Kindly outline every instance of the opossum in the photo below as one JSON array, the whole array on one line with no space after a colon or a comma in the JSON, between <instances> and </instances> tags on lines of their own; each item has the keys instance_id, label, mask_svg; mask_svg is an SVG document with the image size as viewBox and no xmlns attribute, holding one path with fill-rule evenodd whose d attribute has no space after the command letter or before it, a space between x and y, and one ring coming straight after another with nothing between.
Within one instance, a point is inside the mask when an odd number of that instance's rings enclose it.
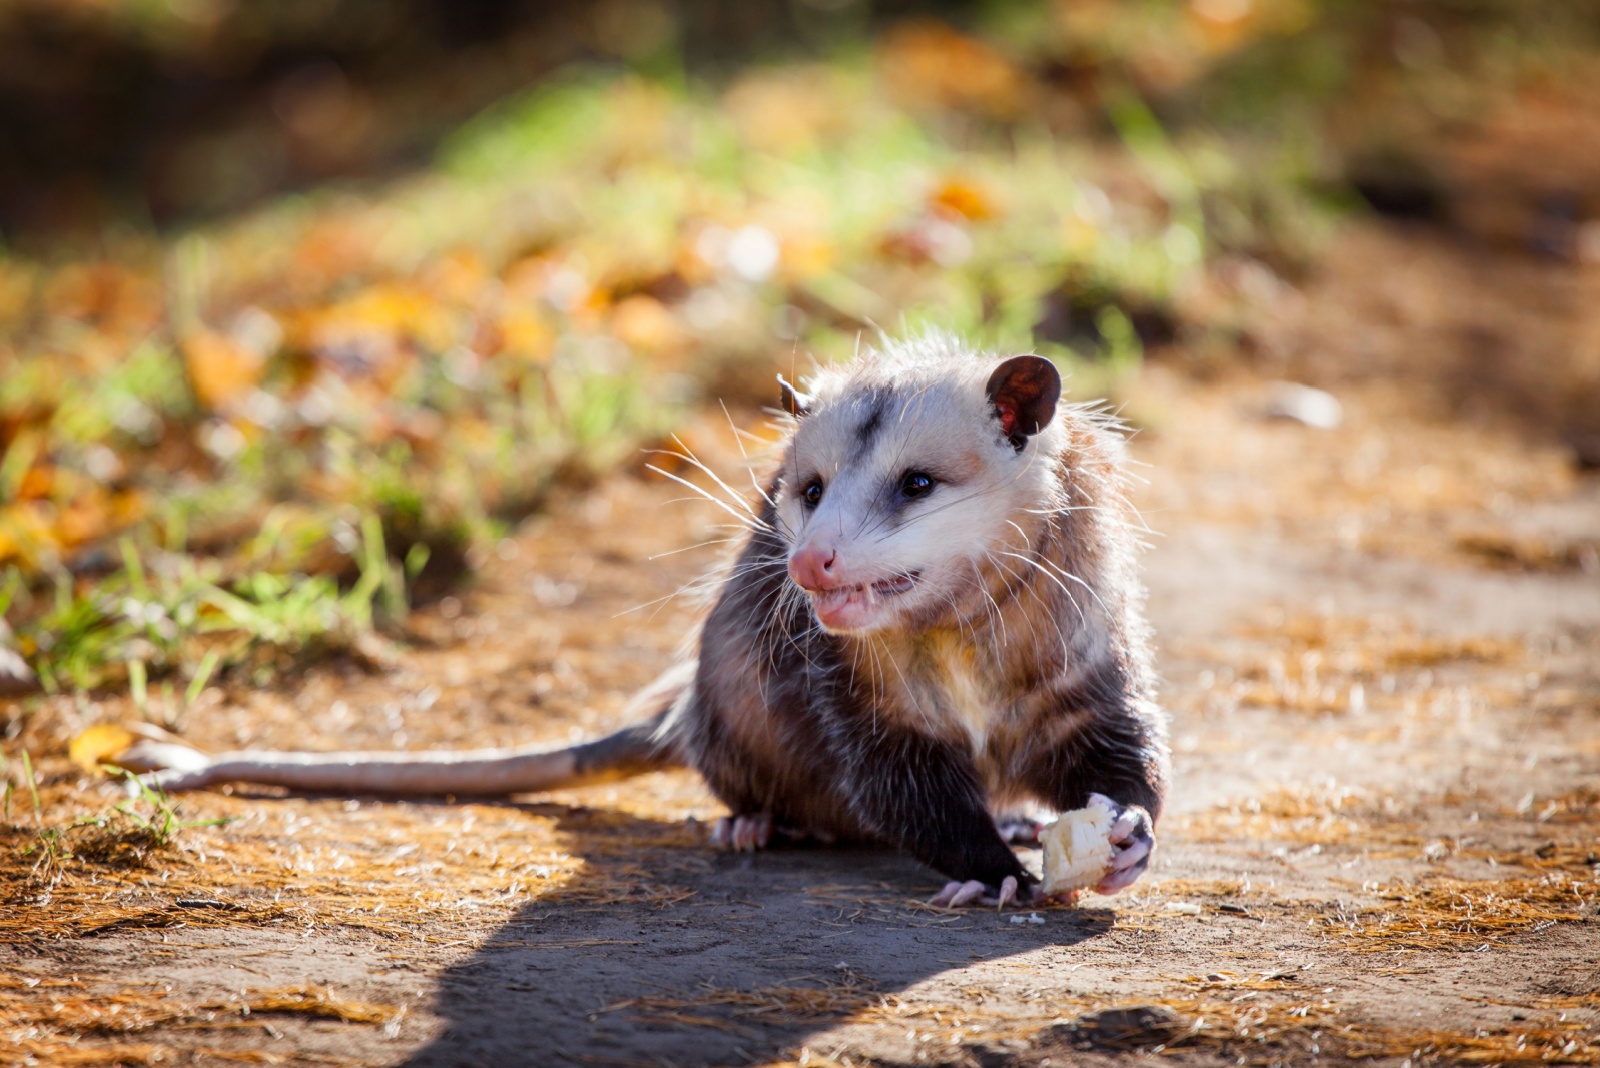
<instances>
[{"instance_id":1,"label":"opossum","mask_svg":"<svg viewBox=\"0 0 1600 1068\"><path fill-rule=\"evenodd\" d=\"M694 768L731 812L712 832L715 844L737 850L761 848L775 837L876 843L902 850L950 879L933 900L944 905L1027 903L1038 883L1007 842L1038 828L1012 816L1031 805L1062 812L1095 802L1113 810L1111 867L1097 890L1110 894L1133 884L1149 863L1168 777L1164 714L1156 703L1136 560L1141 528L1126 498L1120 429L1100 406L1062 404L1058 370L1040 355L984 356L944 334L882 344L846 365L822 368L798 390L780 378L787 438L760 501L740 515L748 530L696 639L697 652L659 678L635 703L641 720L606 737L568 748L409 753L221 753L146 745L132 760L163 769L153 779L169 791L242 781L316 791L499 795L594 784L676 765Z\"/></svg>"}]
</instances>

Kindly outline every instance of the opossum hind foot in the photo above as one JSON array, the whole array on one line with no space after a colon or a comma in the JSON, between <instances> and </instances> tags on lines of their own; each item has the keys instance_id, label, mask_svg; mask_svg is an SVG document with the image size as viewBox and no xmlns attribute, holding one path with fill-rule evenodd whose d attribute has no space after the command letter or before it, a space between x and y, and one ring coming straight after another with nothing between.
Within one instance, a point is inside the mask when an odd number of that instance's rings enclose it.
<instances>
[{"instance_id":1,"label":"opossum hind foot","mask_svg":"<svg viewBox=\"0 0 1600 1068\"><path fill-rule=\"evenodd\" d=\"M1006 876L997 889L978 880L954 880L946 884L942 890L931 899L928 903L939 907L958 908L974 905L1001 908L1008 904L1025 906L1031 899L1031 888L1025 889L1019 887L1018 880L1013 876Z\"/></svg>"},{"instance_id":2,"label":"opossum hind foot","mask_svg":"<svg viewBox=\"0 0 1600 1068\"><path fill-rule=\"evenodd\" d=\"M1045 823L1028 815L1022 814L1008 814L996 819L997 828L1003 841L1010 845L1017 845L1037 848L1040 844L1040 835Z\"/></svg>"},{"instance_id":3,"label":"opossum hind foot","mask_svg":"<svg viewBox=\"0 0 1600 1068\"><path fill-rule=\"evenodd\" d=\"M715 848L736 852L752 852L766 847L771 840L774 828L771 816L767 813L724 817L717 821L711 833L711 843Z\"/></svg>"}]
</instances>

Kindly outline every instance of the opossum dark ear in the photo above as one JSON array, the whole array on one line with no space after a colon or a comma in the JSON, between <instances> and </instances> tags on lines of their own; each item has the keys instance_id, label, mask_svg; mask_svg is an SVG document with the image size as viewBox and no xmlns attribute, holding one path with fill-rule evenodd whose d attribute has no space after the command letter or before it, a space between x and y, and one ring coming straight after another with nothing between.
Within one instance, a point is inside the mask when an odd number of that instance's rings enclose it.
<instances>
[{"instance_id":1,"label":"opossum dark ear","mask_svg":"<svg viewBox=\"0 0 1600 1068\"><path fill-rule=\"evenodd\" d=\"M783 409L792 415L799 417L808 413L812 402L812 396L800 391L783 377L780 373L777 377L781 392L781 404Z\"/></svg>"},{"instance_id":2,"label":"opossum dark ear","mask_svg":"<svg viewBox=\"0 0 1600 1068\"><path fill-rule=\"evenodd\" d=\"M1000 421L1003 436L1020 452L1026 442L1026 438L1041 431L1054 416L1061 389L1060 373L1048 359L1035 355L1022 355L1007 359L994 371L987 383L987 394Z\"/></svg>"}]
</instances>

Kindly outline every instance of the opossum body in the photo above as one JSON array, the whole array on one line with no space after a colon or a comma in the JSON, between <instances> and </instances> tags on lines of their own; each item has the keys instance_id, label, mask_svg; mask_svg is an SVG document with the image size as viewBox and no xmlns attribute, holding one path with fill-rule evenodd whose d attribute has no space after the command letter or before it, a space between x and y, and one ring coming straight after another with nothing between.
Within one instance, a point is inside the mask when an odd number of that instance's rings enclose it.
<instances>
[{"instance_id":1,"label":"opossum body","mask_svg":"<svg viewBox=\"0 0 1600 1068\"><path fill-rule=\"evenodd\" d=\"M744 542L699 633L697 653L640 696L652 717L605 739L561 751L499 750L442 754L143 754L169 790L240 780L316 790L504 795L608 780L659 767L691 765L733 813L715 835L723 846L754 849L774 835L882 843L903 850L952 879L937 902L1027 900L1035 883L997 827L996 815L1031 804L1068 812L1095 800L1113 809L1111 866L1097 889L1111 893L1132 883L1147 865L1167 779L1164 720L1153 698L1135 557L1138 541L1124 494L1120 437L1109 419L1090 407L1060 405L1057 371L1042 357L985 358L939 334L895 345L815 376L804 395L785 385L784 404L793 426Z\"/></svg>"}]
</instances>

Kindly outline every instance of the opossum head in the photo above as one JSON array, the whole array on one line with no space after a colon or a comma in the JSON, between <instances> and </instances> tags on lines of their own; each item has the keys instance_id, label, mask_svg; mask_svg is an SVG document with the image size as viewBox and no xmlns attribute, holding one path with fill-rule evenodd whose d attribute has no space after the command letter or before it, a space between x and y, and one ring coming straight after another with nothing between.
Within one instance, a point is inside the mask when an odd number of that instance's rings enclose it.
<instances>
[{"instance_id":1,"label":"opossum head","mask_svg":"<svg viewBox=\"0 0 1600 1068\"><path fill-rule=\"evenodd\" d=\"M816 376L807 397L785 385L785 405L797 420L780 472L776 508L778 529L788 546L788 576L809 596L817 621L829 632L858 634L891 629L914 630L957 621L983 609L996 571L1022 569L1008 554L1020 554L1060 490L1056 466L1060 378L1051 362L1035 355L988 360L963 351L939 337Z\"/></svg>"}]
</instances>

